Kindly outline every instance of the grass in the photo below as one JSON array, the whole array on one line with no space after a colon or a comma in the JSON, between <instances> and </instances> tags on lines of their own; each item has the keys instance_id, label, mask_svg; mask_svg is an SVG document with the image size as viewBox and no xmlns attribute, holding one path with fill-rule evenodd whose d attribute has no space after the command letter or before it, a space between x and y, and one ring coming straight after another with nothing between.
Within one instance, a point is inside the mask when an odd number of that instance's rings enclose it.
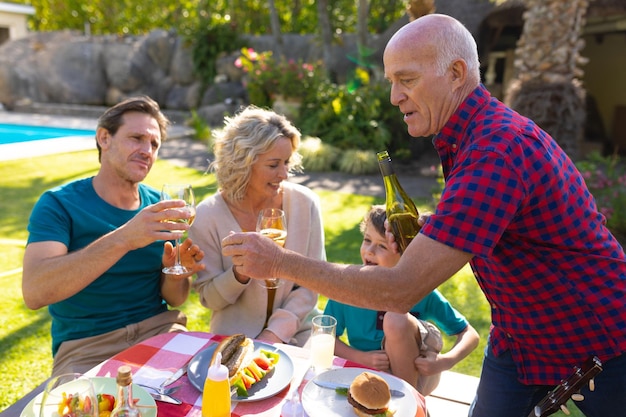
<instances>
[{"instance_id":1,"label":"grass","mask_svg":"<svg viewBox=\"0 0 626 417\"><path fill-rule=\"evenodd\" d=\"M45 190L65 182L95 174L99 168L96 150L11 161L0 162L0 212L4 213L0 221L0 287L5 291L3 310L0 318L0 412L26 394L49 376L52 366L50 328L50 319L47 309L29 310L23 303L21 291L21 265L27 233L28 218L33 205ZM373 197L325 191L320 191L326 237L326 246L328 261L360 264L359 248L362 240L358 225L370 205L383 202ZM456 308L464 314L481 335L480 345L472 354L452 370L479 377L482 358L490 323L489 306L478 286L469 267L465 267L454 277L441 286L440 290ZM157 161L145 183L159 188L162 183L174 180L192 183L199 201L217 190L214 175L187 168L177 167L166 161ZM190 299L180 308L188 315L188 328L193 331L209 331L210 311L201 306L196 293L192 292ZM425 200L416 200L419 209L432 209ZM445 350L453 343L453 338L445 338ZM325 297L320 297L320 308L325 304ZM578 411L570 407L573 416Z\"/></svg>"}]
</instances>

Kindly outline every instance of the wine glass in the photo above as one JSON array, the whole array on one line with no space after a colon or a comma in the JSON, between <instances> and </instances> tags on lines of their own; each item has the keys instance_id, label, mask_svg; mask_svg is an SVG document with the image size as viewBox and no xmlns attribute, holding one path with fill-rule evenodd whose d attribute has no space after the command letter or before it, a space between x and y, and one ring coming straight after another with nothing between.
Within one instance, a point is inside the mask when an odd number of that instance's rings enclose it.
<instances>
[{"instance_id":1,"label":"wine glass","mask_svg":"<svg viewBox=\"0 0 626 417\"><path fill-rule=\"evenodd\" d=\"M276 243L282 247L284 247L287 234L286 220L284 211L276 208L267 208L261 210L258 216L256 230L262 235L269 237ZM258 281L259 284L269 289L280 287L280 280L277 278L268 278L263 281Z\"/></svg>"},{"instance_id":2,"label":"wine glass","mask_svg":"<svg viewBox=\"0 0 626 417\"><path fill-rule=\"evenodd\" d=\"M161 201L179 199L185 201L186 206L180 210L188 210L191 216L187 219L174 219L168 220L168 222L177 223L188 223L190 226L193 222L196 214L194 193L191 185L187 184L164 184L162 188L161 197ZM180 263L180 238L176 238L176 260L174 265L169 267L165 267L161 270L166 274L181 275L191 272L192 271ZM183 232L175 230L171 232Z\"/></svg>"},{"instance_id":3,"label":"wine glass","mask_svg":"<svg viewBox=\"0 0 626 417\"><path fill-rule=\"evenodd\" d=\"M82 374L74 373L70 373L51 378L45 386L41 399L41 403L39 411L39 417L69 416L80 417L98 417L99 413L98 402L95 391L94 385L90 379Z\"/></svg>"}]
</instances>

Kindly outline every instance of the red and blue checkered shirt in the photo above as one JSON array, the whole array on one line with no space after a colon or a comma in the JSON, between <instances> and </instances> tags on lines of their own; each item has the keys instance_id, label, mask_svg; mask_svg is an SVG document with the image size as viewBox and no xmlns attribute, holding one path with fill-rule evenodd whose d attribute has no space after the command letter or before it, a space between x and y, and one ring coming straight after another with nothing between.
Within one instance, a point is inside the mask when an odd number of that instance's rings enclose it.
<instances>
[{"instance_id":1,"label":"red and blue checkered shirt","mask_svg":"<svg viewBox=\"0 0 626 417\"><path fill-rule=\"evenodd\" d=\"M446 184L436 210L420 231L434 240L475 255L470 263L477 279L491 306L492 324L490 342L496 356L509 349L517 365L519 380L526 384L557 384L571 374L573 365L582 365L589 355L594 354L605 361L626 351L626 257L622 248L605 226L606 220L600 213L580 174L570 159L551 137L530 120L509 109L496 99L481 85L461 105L433 141L441 159Z\"/></svg>"}]
</instances>

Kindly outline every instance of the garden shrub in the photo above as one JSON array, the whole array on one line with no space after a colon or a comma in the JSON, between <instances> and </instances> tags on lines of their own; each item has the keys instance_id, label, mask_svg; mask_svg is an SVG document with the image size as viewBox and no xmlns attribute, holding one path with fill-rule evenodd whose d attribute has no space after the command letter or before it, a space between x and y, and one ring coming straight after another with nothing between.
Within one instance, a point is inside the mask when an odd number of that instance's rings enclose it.
<instances>
[{"instance_id":1,"label":"garden shrub","mask_svg":"<svg viewBox=\"0 0 626 417\"><path fill-rule=\"evenodd\" d=\"M298 151L303 156L302 164L305 170L314 172L331 171L335 168L335 163L337 160L339 154L339 150L335 147L329 144L323 142L320 138L308 136L305 136L302 141Z\"/></svg>"},{"instance_id":2,"label":"garden shrub","mask_svg":"<svg viewBox=\"0 0 626 417\"><path fill-rule=\"evenodd\" d=\"M593 152L584 160L579 161L575 164L582 174L591 193L594 197L599 210L607 219L607 225L609 229L621 239L626 238L626 162L617 155L603 156L597 152Z\"/></svg>"},{"instance_id":3,"label":"garden shrub","mask_svg":"<svg viewBox=\"0 0 626 417\"><path fill-rule=\"evenodd\" d=\"M324 142L332 145L342 150L355 149L385 149L389 144L391 135L385 125L380 122L382 109L380 89L373 86L364 86L352 91L345 85L339 85L328 82L321 82L316 95L307 99L303 104L299 121L300 127L305 134L322 138Z\"/></svg>"},{"instance_id":4,"label":"garden shrub","mask_svg":"<svg viewBox=\"0 0 626 417\"><path fill-rule=\"evenodd\" d=\"M374 150L358 150L352 149L341 153L341 155L338 161L338 167L341 172L357 175L372 174L379 172L379 165L376 153Z\"/></svg>"},{"instance_id":5,"label":"garden shrub","mask_svg":"<svg viewBox=\"0 0 626 417\"><path fill-rule=\"evenodd\" d=\"M192 58L195 72L205 86L213 85L216 74L216 62L222 53L228 53L236 51L243 46L244 41L238 33L234 25L227 23L212 24L209 19L200 22L196 31L192 34L190 39L193 47L192 52Z\"/></svg>"}]
</instances>

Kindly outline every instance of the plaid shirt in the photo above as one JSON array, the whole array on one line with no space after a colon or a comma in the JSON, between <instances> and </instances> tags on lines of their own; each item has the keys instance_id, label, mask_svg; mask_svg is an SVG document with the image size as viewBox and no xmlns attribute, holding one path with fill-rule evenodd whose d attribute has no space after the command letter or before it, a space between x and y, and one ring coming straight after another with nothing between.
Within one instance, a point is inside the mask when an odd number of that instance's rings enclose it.
<instances>
[{"instance_id":1,"label":"plaid shirt","mask_svg":"<svg viewBox=\"0 0 626 417\"><path fill-rule=\"evenodd\" d=\"M441 159L446 183L440 202L421 232L435 240L475 255L470 262L477 279L491 306L492 322L490 341L495 355L510 350L517 365L519 381L526 384L557 384L571 374L573 365L582 365L589 355L594 354L605 361L626 351L626 259L622 248L605 227L606 220L600 213L580 174L572 162L551 137L530 120L512 111L497 100L481 85L461 105L433 141Z\"/></svg>"}]
</instances>

